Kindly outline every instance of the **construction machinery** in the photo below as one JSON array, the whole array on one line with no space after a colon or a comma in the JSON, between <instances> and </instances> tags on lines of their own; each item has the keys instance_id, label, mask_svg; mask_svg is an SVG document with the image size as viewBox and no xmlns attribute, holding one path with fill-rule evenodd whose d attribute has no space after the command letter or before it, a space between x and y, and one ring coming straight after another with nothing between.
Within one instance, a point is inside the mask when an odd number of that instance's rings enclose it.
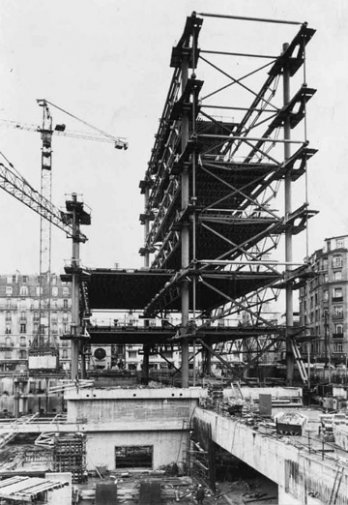
<instances>
[{"instance_id":1,"label":"construction machinery","mask_svg":"<svg viewBox=\"0 0 348 505\"><path fill-rule=\"evenodd\" d=\"M112 143L116 149L128 149L128 143L125 138L116 137L94 126L62 108L45 99L38 99L37 103L42 109L42 122L41 126L32 125L8 120L0 120L0 125L27 131L40 133L42 142L41 151L41 174L40 195L35 194L35 201L42 199L44 203L40 213L40 250L39 273L39 291L38 330L34 337L29 351L28 362L29 369L44 370L56 370L58 366L58 351L56 343L51 334L51 295L52 291L51 280L51 254L52 240L51 225L52 221L43 209L49 208L52 197L52 135L61 135L80 139ZM73 131L68 131L65 124L54 124L50 108L54 108L74 119L95 132L94 135ZM19 175L16 181L17 195L21 195L21 188L32 194L36 193L34 189L29 189L24 179ZM4 167L2 171L4 176L14 179L15 173L10 174ZM7 190L9 184L3 184L2 188ZM89 215L87 221L81 224L90 224L90 219ZM84 242L87 238L81 237L77 240ZM73 219L73 210L69 220ZM67 219L62 214L60 218ZM75 229L72 234L77 234ZM21 196L16 197L21 200Z\"/></svg>"}]
</instances>

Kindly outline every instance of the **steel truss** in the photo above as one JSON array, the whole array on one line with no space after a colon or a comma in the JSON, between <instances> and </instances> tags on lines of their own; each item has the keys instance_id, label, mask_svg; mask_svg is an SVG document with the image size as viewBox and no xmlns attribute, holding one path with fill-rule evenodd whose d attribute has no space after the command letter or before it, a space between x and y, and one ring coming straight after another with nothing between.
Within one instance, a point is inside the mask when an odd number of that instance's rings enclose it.
<instances>
[{"instance_id":1,"label":"steel truss","mask_svg":"<svg viewBox=\"0 0 348 505\"><path fill-rule=\"evenodd\" d=\"M306 173L308 161L317 151L309 146L307 139L290 139L290 133L305 119L307 103L316 92L304 82L290 99L286 94L290 81L305 63L305 47L316 31L298 22L299 30L290 44L285 44L279 57L200 49L198 41L204 17L224 17L205 13L199 18L194 12L186 21L182 37L173 49L170 64L174 70L145 177L139 185L145 197L145 209L139 220L145 225L145 240L140 252L145 258L145 265L155 269L174 269L176 273L147 305L144 312L145 317L152 317L173 310L175 300L181 299L182 325L178 336L183 345L182 383L187 385L188 353L184 346L198 338L206 350L208 344L198 332L206 324L231 315L248 314L248 327L254 328L254 333L238 340L231 338L237 351L239 345L254 352L251 361L258 360L261 354L279 345L281 339L293 343L294 335L292 319L292 291L303 270L292 262L291 237L305 230L309 218L316 214L306 202L294 211L291 207L291 185ZM287 320L285 329L266 318L262 310L266 302L277 299L280 288L285 288L287 295ZM243 56L252 62L251 70L239 78L231 74L231 58ZM270 261L269 254L277 248L281 235L285 236L287 255L284 264ZM216 84L215 80L204 82L196 78L202 66L208 74L213 72L228 82ZM249 81L266 73L260 89L255 91ZM284 184L285 190L284 210L278 210L279 190ZM269 58L268 62L260 67L252 66L256 58ZM221 111L235 114L234 119L220 120ZM291 365L288 369L288 382L292 381ZM278 22L274 20L257 20L252 21ZM227 65L220 64L223 56Z\"/></svg>"}]
</instances>

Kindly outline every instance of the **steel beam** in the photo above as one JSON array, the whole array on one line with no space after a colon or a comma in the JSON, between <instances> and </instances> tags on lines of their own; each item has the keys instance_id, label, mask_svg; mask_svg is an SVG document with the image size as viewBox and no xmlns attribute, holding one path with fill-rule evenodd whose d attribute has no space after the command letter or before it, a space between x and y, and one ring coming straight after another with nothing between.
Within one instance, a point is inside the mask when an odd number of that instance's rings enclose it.
<instances>
[{"instance_id":1,"label":"steel beam","mask_svg":"<svg viewBox=\"0 0 348 505\"><path fill-rule=\"evenodd\" d=\"M279 19L264 18L252 17L241 16L229 15L223 15L211 13L198 13L198 15L204 17L208 17L224 19L228 19L248 21L258 22L271 23L279 24L296 25L301 25L304 23L296 21L291 21Z\"/></svg>"}]
</instances>

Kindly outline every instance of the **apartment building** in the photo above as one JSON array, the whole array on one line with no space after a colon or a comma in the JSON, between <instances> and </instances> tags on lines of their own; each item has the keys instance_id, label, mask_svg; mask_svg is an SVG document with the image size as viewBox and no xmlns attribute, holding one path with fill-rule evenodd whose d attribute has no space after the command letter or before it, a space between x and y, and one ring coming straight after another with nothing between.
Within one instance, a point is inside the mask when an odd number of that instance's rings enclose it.
<instances>
[{"instance_id":1,"label":"apartment building","mask_svg":"<svg viewBox=\"0 0 348 505\"><path fill-rule=\"evenodd\" d=\"M15 274L5 275L0 275L0 372L26 371L28 367L28 351L32 342L39 329L39 302L41 291L42 295L43 318L44 324L48 324L48 298L50 293L50 328L51 338L59 349L59 360L61 369L68 369L70 365L70 346L69 341L60 341L59 336L70 332L71 316L71 288L69 284L61 281L59 275L51 274L50 280L46 275L40 285L39 275L24 275L17 271Z\"/></svg>"},{"instance_id":2,"label":"apartment building","mask_svg":"<svg viewBox=\"0 0 348 505\"><path fill-rule=\"evenodd\" d=\"M311 353L314 361L329 361L333 364L346 363L348 354L348 244L348 235L336 236L325 239L323 248L314 252L309 259L316 276L307 280L305 286L300 289L300 324L307 327L307 333L313 337L311 344Z\"/></svg>"}]
</instances>

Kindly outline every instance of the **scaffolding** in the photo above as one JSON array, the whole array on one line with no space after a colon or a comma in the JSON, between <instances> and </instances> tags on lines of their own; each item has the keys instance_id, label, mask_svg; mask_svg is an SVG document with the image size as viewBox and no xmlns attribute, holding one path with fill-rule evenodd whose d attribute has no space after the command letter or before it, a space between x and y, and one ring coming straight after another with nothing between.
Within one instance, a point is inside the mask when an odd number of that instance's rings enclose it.
<instances>
[{"instance_id":1,"label":"scaffolding","mask_svg":"<svg viewBox=\"0 0 348 505\"><path fill-rule=\"evenodd\" d=\"M86 469L86 439L84 434L76 434L70 435L66 434L55 437L53 449L53 463L55 472L71 472L73 481L74 483L78 483L84 480Z\"/></svg>"},{"instance_id":2,"label":"scaffolding","mask_svg":"<svg viewBox=\"0 0 348 505\"><path fill-rule=\"evenodd\" d=\"M287 382L292 385L295 361L300 364L302 358L292 351L296 348L296 336L304 334L306 328L294 328L293 313L293 290L299 286L304 275L310 275L309 265L293 262L293 236L306 230L308 220L317 213L309 208L306 188L303 204L293 209L291 197L294 183L302 177L307 185L307 162L317 151L309 146L306 128L306 107L316 90L306 84L305 47L315 33L306 23L194 13L187 18L182 36L172 51L170 63L173 73L147 170L139 186L145 198L145 209L139 218L145 229L144 245L140 250L145 266L152 271L167 272L169 278L144 307L144 318L164 317L172 310L181 312L182 322L174 341L180 342L182 355L181 375L183 387L187 387L191 344L214 354L214 345L202 333L216 320L243 313L246 317L244 323L229 329L229 341L242 342L242 348L254 351L250 363L283 341L286 346ZM290 43L283 44L279 56L202 49L198 44L204 17L233 22L237 20L296 25L298 30ZM263 316L263 308L267 302L277 299L280 289L284 289L286 301L286 319L283 327ZM235 58L250 62L250 69L240 77L235 77L230 70ZM283 235L285 257L283 262L270 260L270 255L277 247ZM290 85L303 69L303 79L294 95L290 95ZM299 124L304 125L304 133L293 139L292 130L297 136ZM233 114L233 118L222 118L220 114ZM227 341L226 334L221 331L221 341ZM254 67L261 57L263 65ZM254 91L255 81L259 84L258 92ZM281 198L281 210L275 207ZM204 81L197 78L202 70ZM241 336L241 325L246 333ZM283 199L279 193L283 187Z\"/></svg>"}]
</instances>

